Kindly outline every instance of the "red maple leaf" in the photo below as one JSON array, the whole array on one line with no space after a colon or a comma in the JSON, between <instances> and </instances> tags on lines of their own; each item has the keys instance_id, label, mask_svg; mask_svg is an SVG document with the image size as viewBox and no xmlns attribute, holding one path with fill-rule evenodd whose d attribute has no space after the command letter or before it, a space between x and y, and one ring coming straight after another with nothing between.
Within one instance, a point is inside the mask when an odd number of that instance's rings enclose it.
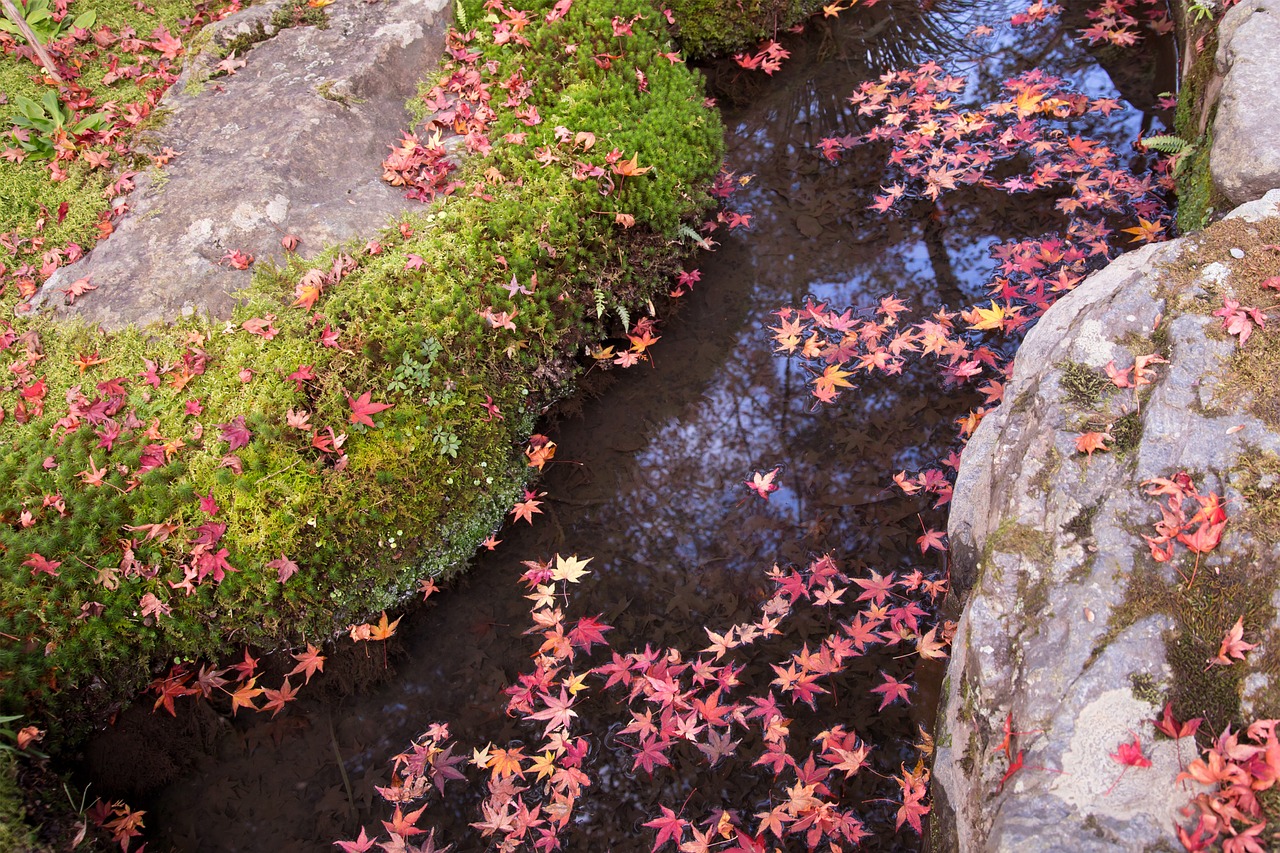
<instances>
[{"instance_id":1,"label":"red maple leaf","mask_svg":"<svg viewBox=\"0 0 1280 853\"><path fill-rule=\"evenodd\" d=\"M539 698L545 707L540 711L527 715L530 720L546 721L546 726L544 730L544 737L550 737L551 733L559 729L568 729L571 723L572 718L578 716L576 711L572 710L575 699L568 694L566 689L562 687L558 698L544 692L540 694Z\"/></svg>"},{"instance_id":2,"label":"red maple leaf","mask_svg":"<svg viewBox=\"0 0 1280 853\"><path fill-rule=\"evenodd\" d=\"M37 552L32 552L27 555L28 559L21 564L31 568L32 576L43 572L55 577L59 576L58 568L62 563L59 561L50 561Z\"/></svg>"},{"instance_id":3,"label":"red maple leaf","mask_svg":"<svg viewBox=\"0 0 1280 853\"><path fill-rule=\"evenodd\" d=\"M1243 641L1243 616L1225 633L1217 656L1208 660L1209 666L1216 665L1229 666L1237 660L1243 660L1247 651L1255 648L1257 644L1251 644Z\"/></svg>"},{"instance_id":4,"label":"red maple leaf","mask_svg":"<svg viewBox=\"0 0 1280 853\"><path fill-rule=\"evenodd\" d=\"M612 629L612 627L599 621L600 613L595 617L584 617L578 620L574 628L568 632L568 637L573 645L588 652L594 644L608 645L603 633Z\"/></svg>"},{"instance_id":5,"label":"red maple leaf","mask_svg":"<svg viewBox=\"0 0 1280 853\"><path fill-rule=\"evenodd\" d=\"M260 710L264 711L271 710L273 718L283 709L287 703L296 699L297 691L285 677L280 690L264 689L263 694L268 698Z\"/></svg>"},{"instance_id":6,"label":"red maple leaf","mask_svg":"<svg viewBox=\"0 0 1280 853\"><path fill-rule=\"evenodd\" d=\"M299 566L293 561L283 554L279 558L266 563L266 568L271 569L276 569L278 573L278 583L284 583L299 570Z\"/></svg>"},{"instance_id":7,"label":"red maple leaf","mask_svg":"<svg viewBox=\"0 0 1280 853\"><path fill-rule=\"evenodd\" d=\"M532 515L542 513L540 507L542 502L536 499L545 493L539 493L525 488L523 495L523 500L516 503L511 511L516 521L524 518L529 524L533 523Z\"/></svg>"},{"instance_id":8,"label":"red maple leaf","mask_svg":"<svg viewBox=\"0 0 1280 853\"><path fill-rule=\"evenodd\" d=\"M292 655L298 663L285 677L303 673L305 679L304 683L308 683L311 676L316 672L322 672L326 658L319 653L319 649L309 643L303 653L296 653Z\"/></svg>"},{"instance_id":9,"label":"red maple leaf","mask_svg":"<svg viewBox=\"0 0 1280 853\"><path fill-rule=\"evenodd\" d=\"M1165 707L1161 718L1155 722L1156 728L1169 737L1176 740L1195 735L1204 718L1196 718L1180 723L1172 716L1172 703L1167 703Z\"/></svg>"},{"instance_id":10,"label":"red maple leaf","mask_svg":"<svg viewBox=\"0 0 1280 853\"><path fill-rule=\"evenodd\" d=\"M222 439L228 442L228 451L233 452L248 445L253 434L246 426L245 417L241 415L229 422L217 425Z\"/></svg>"},{"instance_id":11,"label":"red maple leaf","mask_svg":"<svg viewBox=\"0 0 1280 853\"><path fill-rule=\"evenodd\" d=\"M890 704L900 699L909 705L908 693L912 689L909 683L901 681L881 672L884 679L883 684L872 689L872 693L882 693L882 700L878 710L882 710Z\"/></svg>"},{"instance_id":12,"label":"red maple leaf","mask_svg":"<svg viewBox=\"0 0 1280 853\"><path fill-rule=\"evenodd\" d=\"M922 553L926 552L931 548L944 552L947 550L944 538L946 532L937 530L926 530L922 536L918 537L916 541Z\"/></svg>"},{"instance_id":13,"label":"red maple leaf","mask_svg":"<svg viewBox=\"0 0 1280 853\"><path fill-rule=\"evenodd\" d=\"M365 828L361 827L360 833L357 839L353 841L337 841L333 843L346 853L368 853L374 846L377 841L378 835L371 839L367 836Z\"/></svg>"},{"instance_id":14,"label":"red maple leaf","mask_svg":"<svg viewBox=\"0 0 1280 853\"><path fill-rule=\"evenodd\" d=\"M763 499L768 500L769 494L777 490L779 487L774 481L781 468L776 467L765 473L755 472L752 480L744 481L745 485Z\"/></svg>"},{"instance_id":15,"label":"red maple leaf","mask_svg":"<svg viewBox=\"0 0 1280 853\"><path fill-rule=\"evenodd\" d=\"M632 770L642 768L651 776L655 766L670 766L670 761L664 751L670 747L670 740L660 739L655 736L650 736L642 739L638 752L634 757Z\"/></svg>"},{"instance_id":16,"label":"red maple leaf","mask_svg":"<svg viewBox=\"0 0 1280 853\"><path fill-rule=\"evenodd\" d=\"M363 424L370 427L376 426L370 415L392 408L393 404L371 402L371 392L366 391L358 399L353 399L348 395L347 400L351 409L349 416L349 422L353 424Z\"/></svg>"},{"instance_id":17,"label":"red maple leaf","mask_svg":"<svg viewBox=\"0 0 1280 853\"><path fill-rule=\"evenodd\" d=\"M298 367L295 371L287 376L287 380L295 382L295 390L301 391L304 382L309 382L316 378L313 365L303 364Z\"/></svg>"},{"instance_id":18,"label":"red maple leaf","mask_svg":"<svg viewBox=\"0 0 1280 853\"><path fill-rule=\"evenodd\" d=\"M677 816L676 812L665 806L661 806L662 816L644 823L643 826L659 830L651 851L656 851L670 843L678 847L683 840L685 829L690 826L689 822Z\"/></svg>"}]
</instances>

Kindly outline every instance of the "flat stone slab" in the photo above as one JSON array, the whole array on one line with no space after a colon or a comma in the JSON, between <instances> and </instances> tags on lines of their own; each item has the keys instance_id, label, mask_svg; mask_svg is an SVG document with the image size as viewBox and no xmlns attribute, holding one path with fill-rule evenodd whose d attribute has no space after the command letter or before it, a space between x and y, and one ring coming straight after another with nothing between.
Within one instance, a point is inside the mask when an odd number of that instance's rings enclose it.
<instances>
[{"instance_id":1,"label":"flat stone slab","mask_svg":"<svg viewBox=\"0 0 1280 853\"><path fill-rule=\"evenodd\" d=\"M208 43L224 46L233 38L268 22L284 0L274 0L245 10L207 28L193 43L204 46L160 102L170 117L146 146L157 152L167 147L181 153L166 166L138 174L114 233L80 261L59 270L32 300L34 306L80 317L108 329L170 321L201 311L219 319L231 315L236 291L250 283L251 271L235 269L222 258L236 251L262 259L284 257L281 239L288 233L300 239L299 251L308 255L330 244L373 233L396 215L420 205L381 180L383 159L411 120L404 106L421 80L437 67L449 21L449 0L338 0L325 8L329 27L298 26L282 29L236 58L245 60L233 75L208 78L219 58ZM68 305L59 289L87 275L96 288Z\"/></svg>"}]
</instances>

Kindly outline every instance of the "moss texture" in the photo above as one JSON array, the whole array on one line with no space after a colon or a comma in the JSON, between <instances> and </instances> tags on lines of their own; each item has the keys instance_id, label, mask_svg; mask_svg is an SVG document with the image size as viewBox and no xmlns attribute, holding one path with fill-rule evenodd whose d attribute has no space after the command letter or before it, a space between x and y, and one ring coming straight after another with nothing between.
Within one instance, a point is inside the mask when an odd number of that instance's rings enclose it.
<instances>
[{"instance_id":1,"label":"moss texture","mask_svg":"<svg viewBox=\"0 0 1280 853\"><path fill-rule=\"evenodd\" d=\"M40 340L31 378L0 393L0 404L12 414L31 383L43 382L45 409L0 422L0 476L13 485L0 498L0 633L4 706L33 711L69 689L100 681L107 697L125 696L150 679L152 664L219 655L233 642L271 647L324 636L402 599L420 578L457 569L501 522L531 473L521 451L539 410L572 387L582 345L620 330L594 309L598 290L638 318L679 268L680 227L699 221L721 158L721 126L695 72L660 55L672 48L659 9L648 0L579 0L564 21L543 24L551 0L529 9L528 46L498 43L479 1L462 7L481 34L470 43L494 88L518 74L537 83L528 101L543 118L535 127L501 107L490 129L493 149L468 161L458 177L465 188L380 236L380 252L337 246L316 259L258 272L234 321L269 318L269 335L188 322L172 328L111 334L36 318L12 330L8 355L21 359ZM573 159L603 160L611 150L652 169L617 182L609 197L573 173ZM110 400L122 436L104 444L102 419L59 423L79 394L87 405ZM182 586L209 538L227 566L224 579ZM298 281L312 269L330 273L339 270L310 310L292 305ZM593 132L596 148L589 157L557 134L559 127ZM373 427L355 422L352 403L363 396L390 407L372 414ZM630 229L596 212L603 206L635 216ZM634 18L634 34L621 41L609 21ZM626 58L602 69L592 57L608 51ZM141 605L148 594L171 610L148 614ZM530 155L543 147L563 156L544 165ZM283 558L299 567L285 582L277 578ZM30 554L58 564L50 573L32 566ZM527 296L507 291L511 277L532 288ZM524 145L499 142L512 132L528 135Z\"/></svg>"}]
</instances>

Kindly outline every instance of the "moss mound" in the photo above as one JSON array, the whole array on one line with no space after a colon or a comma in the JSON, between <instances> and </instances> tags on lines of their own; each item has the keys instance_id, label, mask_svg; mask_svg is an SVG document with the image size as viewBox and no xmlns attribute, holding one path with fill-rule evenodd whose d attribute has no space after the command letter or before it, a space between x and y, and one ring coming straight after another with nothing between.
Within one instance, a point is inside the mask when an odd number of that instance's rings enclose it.
<instances>
[{"instance_id":1,"label":"moss mound","mask_svg":"<svg viewBox=\"0 0 1280 853\"><path fill-rule=\"evenodd\" d=\"M79 698L107 702L145 685L154 664L219 655L233 643L272 647L325 636L404 597L417 580L459 567L513 506L530 471L521 450L539 411L570 386L583 344L622 331L615 318L640 316L678 268L682 234L706 207L721 157L721 127L694 71L661 55L672 49L660 10L649 0L577 0L566 17L547 21L553 1L530 3L524 13L493 14L477 1L459 6L460 29L441 79L493 114L451 187L455 191L365 246L335 247L318 259L260 271L243 304L226 327L200 322L108 335L39 318L0 328L10 378L0 389L0 478L10 485L0 497L0 674L4 708L34 710L76 687Z\"/></svg>"}]
</instances>

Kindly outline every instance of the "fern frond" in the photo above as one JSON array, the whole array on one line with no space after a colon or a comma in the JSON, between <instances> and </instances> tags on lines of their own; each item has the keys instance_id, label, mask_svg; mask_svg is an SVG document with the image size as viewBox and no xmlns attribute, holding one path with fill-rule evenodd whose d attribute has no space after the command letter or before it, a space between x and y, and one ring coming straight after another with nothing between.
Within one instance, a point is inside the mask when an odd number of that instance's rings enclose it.
<instances>
[{"instance_id":1,"label":"fern frond","mask_svg":"<svg viewBox=\"0 0 1280 853\"><path fill-rule=\"evenodd\" d=\"M1195 147L1191 143L1177 136L1169 135L1157 135L1141 139L1143 147L1164 154L1178 154Z\"/></svg>"},{"instance_id":2,"label":"fern frond","mask_svg":"<svg viewBox=\"0 0 1280 853\"><path fill-rule=\"evenodd\" d=\"M686 225L682 224L677 226L677 234L682 237L690 240L705 250L710 250L711 246L703 236L693 229Z\"/></svg>"}]
</instances>

